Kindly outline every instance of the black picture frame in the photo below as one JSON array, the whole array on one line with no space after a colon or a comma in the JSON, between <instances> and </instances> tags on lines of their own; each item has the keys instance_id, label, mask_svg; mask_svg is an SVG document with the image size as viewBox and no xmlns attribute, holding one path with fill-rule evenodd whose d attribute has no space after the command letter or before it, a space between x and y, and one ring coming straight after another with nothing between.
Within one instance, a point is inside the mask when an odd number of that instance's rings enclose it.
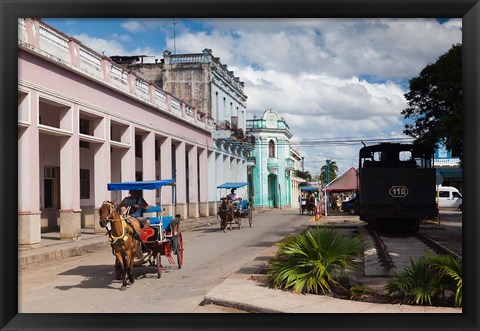
<instances>
[{"instance_id":1,"label":"black picture frame","mask_svg":"<svg viewBox=\"0 0 480 331\"><path fill-rule=\"evenodd\" d=\"M1 189L0 212L1 255L0 262L0 325L3 330L163 330L194 330L198 329L239 330L271 329L278 330L371 330L479 330L479 291L478 282L479 244L479 166L479 99L480 91L479 78L480 46L480 5L477 0L338 0L334 1L322 0L265 0L261 1L247 0L156 0L124 1L102 0L96 1L28 0L24 1L0 0L1 23L0 56L1 87L0 92L0 177ZM463 314L322 314L172 314L164 315L152 314L18 314L17 224L15 214L17 203L18 158L17 143L17 52L17 17L238 17L328 17L367 18L458 17L463 18L463 62L464 86L463 149L464 153L463 180L464 209L463 214L463 249L464 271Z\"/></svg>"}]
</instances>

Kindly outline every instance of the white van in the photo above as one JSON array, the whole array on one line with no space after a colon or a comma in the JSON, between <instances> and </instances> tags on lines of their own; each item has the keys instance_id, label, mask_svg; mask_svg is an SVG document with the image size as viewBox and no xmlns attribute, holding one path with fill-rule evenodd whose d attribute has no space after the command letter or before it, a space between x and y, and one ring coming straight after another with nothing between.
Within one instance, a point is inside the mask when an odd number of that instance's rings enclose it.
<instances>
[{"instance_id":1,"label":"white van","mask_svg":"<svg viewBox=\"0 0 480 331\"><path fill-rule=\"evenodd\" d=\"M448 186L439 186L438 189L438 195L439 199L438 203L440 208L455 208L462 209L462 196L458 189L454 187Z\"/></svg>"}]
</instances>

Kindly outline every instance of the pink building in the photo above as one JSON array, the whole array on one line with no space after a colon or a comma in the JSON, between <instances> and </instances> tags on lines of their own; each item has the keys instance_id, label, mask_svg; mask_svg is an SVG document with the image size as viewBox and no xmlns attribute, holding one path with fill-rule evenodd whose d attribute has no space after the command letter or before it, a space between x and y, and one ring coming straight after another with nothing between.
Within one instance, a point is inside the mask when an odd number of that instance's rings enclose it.
<instances>
[{"instance_id":1,"label":"pink building","mask_svg":"<svg viewBox=\"0 0 480 331\"><path fill-rule=\"evenodd\" d=\"M121 200L128 192L109 192L106 183L133 180L145 180L174 178L176 182L175 197L171 188L164 188L161 192L145 191L144 198L151 204L160 204L167 209L167 215L178 213L183 218L197 218L216 214L217 195L210 187L219 182L246 178L246 158L240 155L222 153L216 147L211 134L215 127L214 120L126 69L39 20L25 18L18 20L18 147L19 154L18 213L19 230L18 241L21 246L39 244L42 231L60 230L61 239L70 239L80 236L82 227L90 227L103 232L98 225L96 210L104 200ZM236 178L230 178L231 172L214 170L233 167Z\"/></svg>"}]
</instances>

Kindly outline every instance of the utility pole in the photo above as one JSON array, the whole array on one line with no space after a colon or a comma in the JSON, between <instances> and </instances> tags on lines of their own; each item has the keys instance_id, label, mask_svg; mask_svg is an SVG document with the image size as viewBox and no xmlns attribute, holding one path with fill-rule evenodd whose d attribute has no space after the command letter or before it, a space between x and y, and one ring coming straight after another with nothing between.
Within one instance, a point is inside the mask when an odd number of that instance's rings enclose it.
<instances>
[{"instance_id":1,"label":"utility pole","mask_svg":"<svg viewBox=\"0 0 480 331\"><path fill-rule=\"evenodd\" d=\"M328 205L329 205L327 201L327 186L330 182L330 164L331 160L329 159L327 159L326 162L326 175L325 192L325 216L329 215L327 213Z\"/></svg>"},{"instance_id":2,"label":"utility pole","mask_svg":"<svg viewBox=\"0 0 480 331\"><path fill-rule=\"evenodd\" d=\"M329 184L330 182L330 164L331 160L329 159L327 159L326 162L326 184Z\"/></svg>"}]
</instances>

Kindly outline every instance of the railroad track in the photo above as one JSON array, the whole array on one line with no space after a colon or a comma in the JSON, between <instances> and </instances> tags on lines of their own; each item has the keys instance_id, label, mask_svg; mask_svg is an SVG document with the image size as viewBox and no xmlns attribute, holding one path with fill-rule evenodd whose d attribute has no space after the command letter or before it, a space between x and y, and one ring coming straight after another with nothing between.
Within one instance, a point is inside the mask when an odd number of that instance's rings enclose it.
<instances>
[{"instance_id":1,"label":"railroad track","mask_svg":"<svg viewBox=\"0 0 480 331\"><path fill-rule=\"evenodd\" d=\"M391 235L380 234L376 232L363 228L360 232L364 238L365 244L365 275L370 276L391 277L395 271L399 271L411 265L411 260L418 260L428 252L439 254L449 254L461 259L459 255L427 236L421 233L406 235L399 234Z\"/></svg>"}]
</instances>

